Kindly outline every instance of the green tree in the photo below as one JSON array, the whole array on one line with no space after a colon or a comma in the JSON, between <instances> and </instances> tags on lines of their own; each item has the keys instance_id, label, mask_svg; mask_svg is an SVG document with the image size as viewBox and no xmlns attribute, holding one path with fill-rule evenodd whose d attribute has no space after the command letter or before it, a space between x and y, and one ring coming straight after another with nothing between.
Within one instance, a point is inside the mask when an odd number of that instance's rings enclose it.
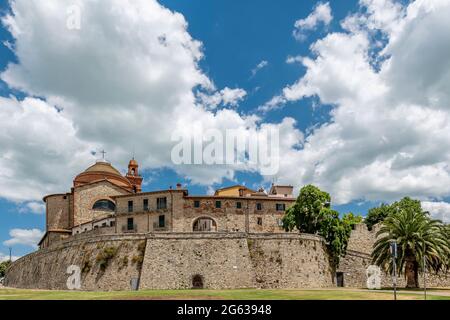
<instances>
[{"instance_id":1,"label":"green tree","mask_svg":"<svg viewBox=\"0 0 450 320\"><path fill-rule=\"evenodd\" d=\"M0 263L0 278L4 277L7 269L10 265L11 263L11 261L9 260L5 261Z\"/></svg>"},{"instance_id":2,"label":"green tree","mask_svg":"<svg viewBox=\"0 0 450 320\"><path fill-rule=\"evenodd\" d=\"M295 204L287 210L282 222L286 231L291 231L297 228L300 232L320 235L325 239L332 262L336 268L339 264L340 257L345 256L349 238L354 224L358 223L362 220L361 217L357 217L351 213L344 215L341 220L337 211L330 209L331 199L329 194L312 185L308 185L302 188Z\"/></svg>"},{"instance_id":3,"label":"green tree","mask_svg":"<svg viewBox=\"0 0 450 320\"><path fill-rule=\"evenodd\" d=\"M301 189L300 193L294 205L287 210L283 220L284 227L288 232L296 228L302 232L314 234L319 230L322 222L325 218L325 213L323 209L330 207L331 198L329 194L312 185L307 185Z\"/></svg>"},{"instance_id":4,"label":"green tree","mask_svg":"<svg viewBox=\"0 0 450 320\"><path fill-rule=\"evenodd\" d=\"M381 267L386 271L391 273L393 269L392 258L390 252L390 242L396 239L398 246L398 257L396 261L397 270L398 274L404 274L407 282L406 288L418 288L418 273L423 270L423 257L425 256L427 270L428 269L438 272L443 269L448 262L450 249L445 227L441 221L431 219L428 213L423 211L421 207L420 201L406 197L401 200L392 204L390 213L383 222L381 227L377 234L378 240L375 242L372 254L373 263Z\"/></svg>"},{"instance_id":5,"label":"green tree","mask_svg":"<svg viewBox=\"0 0 450 320\"><path fill-rule=\"evenodd\" d=\"M388 205L383 203L381 206L370 209L364 221L367 226L370 231L374 225L384 220L388 215L390 211L391 207Z\"/></svg>"}]
</instances>

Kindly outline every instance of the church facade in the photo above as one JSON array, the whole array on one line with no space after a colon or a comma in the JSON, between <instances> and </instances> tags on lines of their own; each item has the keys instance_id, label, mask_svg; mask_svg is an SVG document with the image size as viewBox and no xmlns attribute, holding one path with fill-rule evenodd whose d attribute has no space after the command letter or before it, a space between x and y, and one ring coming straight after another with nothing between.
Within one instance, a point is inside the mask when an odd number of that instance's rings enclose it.
<instances>
[{"instance_id":1,"label":"church facade","mask_svg":"<svg viewBox=\"0 0 450 320\"><path fill-rule=\"evenodd\" d=\"M127 174L123 175L108 162L104 160L100 160L75 177L70 192L44 196L46 207L46 232L39 243L40 249L75 235L100 229L96 232L122 234L131 233L243 232L248 233L284 233L281 220L286 209L295 202L292 186L272 186L269 192L262 190L255 191L239 185L217 190L214 195L190 195L187 189L178 184L175 188L170 187L165 190L142 192L142 179L137 161L133 159L129 162Z\"/></svg>"}]
</instances>

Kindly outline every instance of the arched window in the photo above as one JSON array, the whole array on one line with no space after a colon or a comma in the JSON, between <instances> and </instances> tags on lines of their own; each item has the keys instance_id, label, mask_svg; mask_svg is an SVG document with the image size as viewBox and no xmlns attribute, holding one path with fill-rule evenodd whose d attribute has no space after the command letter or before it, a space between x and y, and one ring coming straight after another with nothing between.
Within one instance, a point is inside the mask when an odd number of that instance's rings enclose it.
<instances>
[{"instance_id":1,"label":"arched window","mask_svg":"<svg viewBox=\"0 0 450 320\"><path fill-rule=\"evenodd\" d=\"M217 227L216 222L212 219L208 217L204 217L196 219L193 225L193 231L196 232L215 232L217 231Z\"/></svg>"},{"instance_id":2,"label":"arched window","mask_svg":"<svg viewBox=\"0 0 450 320\"><path fill-rule=\"evenodd\" d=\"M104 199L100 200L99 200L94 203L93 208L95 210L114 211L115 211L115 205L112 201Z\"/></svg>"}]
</instances>

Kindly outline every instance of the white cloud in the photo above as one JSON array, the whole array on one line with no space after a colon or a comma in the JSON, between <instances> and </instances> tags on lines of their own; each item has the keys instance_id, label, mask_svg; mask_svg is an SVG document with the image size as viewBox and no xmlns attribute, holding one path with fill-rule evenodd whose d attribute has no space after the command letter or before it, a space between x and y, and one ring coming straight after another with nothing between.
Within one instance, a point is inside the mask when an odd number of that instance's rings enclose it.
<instances>
[{"instance_id":1,"label":"white cloud","mask_svg":"<svg viewBox=\"0 0 450 320\"><path fill-rule=\"evenodd\" d=\"M219 91L216 91L213 95L200 92L197 95L203 105L210 109L214 109L221 105L225 107L236 107L239 103L239 102L243 100L247 94L247 92L241 88L231 89L227 87Z\"/></svg>"},{"instance_id":2,"label":"white cloud","mask_svg":"<svg viewBox=\"0 0 450 320\"><path fill-rule=\"evenodd\" d=\"M37 244L44 234L44 232L38 229L13 229L9 231L10 238L2 243L6 246L23 245L32 247L37 249Z\"/></svg>"},{"instance_id":3,"label":"white cloud","mask_svg":"<svg viewBox=\"0 0 450 320\"><path fill-rule=\"evenodd\" d=\"M31 201L26 203L19 208L19 212L23 213L27 213L29 212L35 214L41 214L45 213L45 209L46 209L44 202Z\"/></svg>"},{"instance_id":4,"label":"white cloud","mask_svg":"<svg viewBox=\"0 0 450 320\"><path fill-rule=\"evenodd\" d=\"M357 28L350 28L344 33L331 33L311 46L313 57L301 59L307 72L295 83L284 88L282 94L273 98L266 104L268 109L278 108L289 101L295 101L308 97L317 96L321 103L332 105L331 120L318 126L305 139L304 147L285 158L285 165L280 173L281 180L297 185L314 183L331 192L337 203L346 203L353 200L379 200L390 201L406 195L424 199L444 197L450 195L450 171L448 165L450 158L450 90L448 84L450 80L450 42L446 31L450 29L450 1L428 1L423 0L413 2L404 8L389 1L361 1L362 6L371 6L360 17L372 22ZM385 34L385 47L379 48L373 37L373 33L377 28ZM373 67L374 63L379 63L379 69ZM389 11L389 18L384 14Z\"/></svg>"},{"instance_id":5,"label":"white cloud","mask_svg":"<svg viewBox=\"0 0 450 320\"><path fill-rule=\"evenodd\" d=\"M16 201L35 200L41 201L43 194L57 191L63 185L70 188L72 177L67 172L79 172L93 160L89 152L91 145L76 138L76 131L72 122L47 103L39 99L29 98L19 101L13 98L6 98L0 97L0 148L5 151L0 154L0 196Z\"/></svg>"},{"instance_id":6,"label":"white cloud","mask_svg":"<svg viewBox=\"0 0 450 320\"><path fill-rule=\"evenodd\" d=\"M10 260L10 258L9 254L4 254L0 252L0 262L2 262ZM20 258L21 257L17 256L12 255L11 258L12 261L14 261Z\"/></svg>"},{"instance_id":7,"label":"white cloud","mask_svg":"<svg viewBox=\"0 0 450 320\"><path fill-rule=\"evenodd\" d=\"M301 63L303 61L303 57L299 56L288 56L286 60L287 65L288 64Z\"/></svg>"},{"instance_id":8,"label":"white cloud","mask_svg":"<svg viewBox=\"0 0 450 320\"><path fill-rule=\"evenodd\" d=\"M306 39L305 31L311 30L315 30L317 26L321 23L325 26L329 25L333 18L330 7L329 3L323 3L319 2L315 7L312 13L305 18L304 19L300 19L295 22L295 28L293 32L293 35L297 40L302 41Z\"/></svg>"},{"instance_id":9,"label":"white cloud","mask_svg":"<svg viewBox=\"0 0 450 320\"><path fill-rule=\"evenodd\" d=\"M259 63L258 63L256 67L251 70L251 77L254 77L258 71L259 72L262 69L268 66L268 61L264 60L263 60Z\"/></svg>"},{"instance_id":10,"label":"white cloud","mask_svg":"<svg viewBox=\"0 0 450 320\"><path fill-rule=\"evenodd\" d=\"M422 208L426 211L430 212L431 216L435 219L438 219L446 223L450 223L450 203L444 202L435 202L423 201L422 204Z\"/></svg>"},{"instance_id":11,"label":"white cloud","mask_svg":"<svg viewBox=\"0 0 450 320\"><path fill-rule=\"evenodd\" d=\"M80 0L42 1L11 0L11 13L2 19L14 38L12 47L18 62L11 62L1 74L1 78L11 87L40 98L26 98L21 101L10 98L0 98L0 148L7 151L0 156L0 197L18 201L39 201L44 194L68 191L74 176L93 162L90 150L106 149L108 159L123 171L135 148L141 167L147 169L169 167L190 178L195 183L220 183L224 177L232 178L237 167L191 166L174 166L170 157L175 142L170 139L177 128L190 135L200 126L222 130L233 128L243 132L259 126L257 117L243 116L233 109L248 94L241 88L218 90L197 64L203 58L202 43L193 39L187 31L187 23L182 15L164 8L154 0L138 0L134 1L112 0L84 1ZM81 29L67 29L67 7L77 5L81 8ZM218 104L225 108L212 110ZM211 92L203 96L197 92ZM210 101L201 103L202 97Z\"/></svg>"}]
</instances>

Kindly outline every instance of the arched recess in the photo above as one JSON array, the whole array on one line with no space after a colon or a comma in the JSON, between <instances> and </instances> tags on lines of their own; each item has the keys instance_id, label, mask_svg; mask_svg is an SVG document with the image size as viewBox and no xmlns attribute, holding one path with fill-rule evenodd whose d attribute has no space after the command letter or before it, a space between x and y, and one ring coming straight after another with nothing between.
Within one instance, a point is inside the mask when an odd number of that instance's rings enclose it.
<instances>
[{"instance_id":1,"label":"arched recess","mask_svg":"<svg viewBox=\"0 0 450 320\"><path fill-rule=\"evenodd\" d=\"M200 217L193 221L193 232L217 232L217 224L215 220L210 217Z\"/></svg>"},{"instance_id":2,"label":"arched recess","mask_svg":"<svg viewBox=\"0 0 450 320\"><path fill-rule=\"evenodd\" d=\"M204 287L204 280L202 275L197 274L192 277L192 288L195 289L203 289Z\"/></svg>"},{"instance_id":3,"label":"arched recess","mask_svg":"<svg viewBox=\"0 0 450 320\"><path fill-rule=\"evenodd\" d=\"M98 200L93 204L92 209L95 210L109 211L114 212L115 210L115 203L110 200L106 199L101 199L99 200Z\"/></svg>"}]
</instances>

